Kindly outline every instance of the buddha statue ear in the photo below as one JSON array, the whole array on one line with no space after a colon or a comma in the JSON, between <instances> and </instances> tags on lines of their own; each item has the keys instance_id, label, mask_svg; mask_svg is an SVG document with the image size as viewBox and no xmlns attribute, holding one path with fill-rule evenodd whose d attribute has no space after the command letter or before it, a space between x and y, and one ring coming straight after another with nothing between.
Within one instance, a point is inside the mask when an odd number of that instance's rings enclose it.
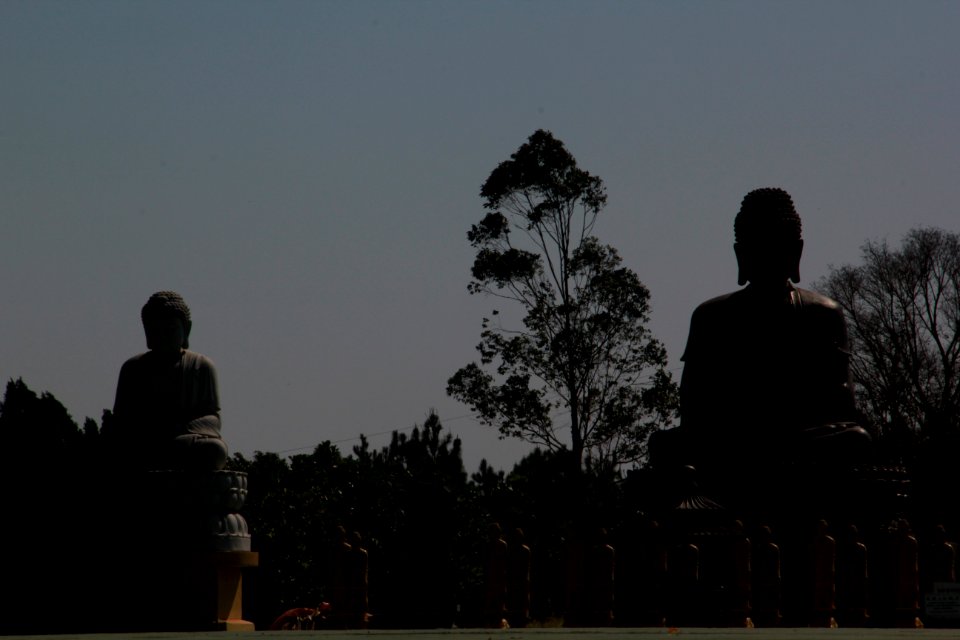
<instances>
[{"instance_id":1,"label":"buddha statue ear","mask_svg":"<svg viewBox=\"0 0 960 640\"><path fill-rule=\"evenodd\" d=\"M741 286L745 285L750 279L749 274L749 260L747 256L747 252L742 249L740 243L734 243L734 249L738 265L738 284Z\"/></svg>"},{"instance_id":2,"label":"buddha statue ear","mask_svg":"<svg viewBox=\"0 0 960 640\"><path fill-rule=\"evenodd\" d=\"M795 249L790 257L789 270L790 275L789 276L790 280L795 284L800 282L799 266L803 248L803 240L799 239L795 245Z\"/></svg>"},{"instance_id":3,"label":"buddha statue ear","mask_svg":"<svg viewBox=\"0 0 960 640\"><path fill-rule=\"evenodd\" d=\"M187 320L183 322L183 327L184 331L183 336L183 340L182 349L189 349L189 335L192 328L192 321Z\"/></svg>"}]
</instances>

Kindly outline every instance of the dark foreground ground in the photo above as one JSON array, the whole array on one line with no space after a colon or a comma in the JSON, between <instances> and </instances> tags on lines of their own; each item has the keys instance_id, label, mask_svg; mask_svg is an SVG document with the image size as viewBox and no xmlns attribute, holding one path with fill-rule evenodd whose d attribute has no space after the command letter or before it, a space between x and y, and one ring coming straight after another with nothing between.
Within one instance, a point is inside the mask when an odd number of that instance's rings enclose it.
<instances>
[{"instance_id":1,"label":"dark foreground ground","mask_svg":"<svg viewBox=\"0 0 960 640\"><path fill-rule=\"evenodd\" d=\"M357 640L369 636L371 640L411 640L423 638L437 640L585 640L595 638L602 640L639 640L656 637L698 640L709 640L749 638L754 639L810 640L887 639L912 638L916 640L960 638L960 629L859 629L791 628L769 629L691 628L583 629L557 629L490 630L486 629L360 631L272 631L236 632L114 634L23 636L6 636L10 638L32 638L48 640L118 640L122 638L132 638L136 640L190 640L195 639L228 640L246 640L314 638L321 640Z\"/></svg>"}]
</instances>

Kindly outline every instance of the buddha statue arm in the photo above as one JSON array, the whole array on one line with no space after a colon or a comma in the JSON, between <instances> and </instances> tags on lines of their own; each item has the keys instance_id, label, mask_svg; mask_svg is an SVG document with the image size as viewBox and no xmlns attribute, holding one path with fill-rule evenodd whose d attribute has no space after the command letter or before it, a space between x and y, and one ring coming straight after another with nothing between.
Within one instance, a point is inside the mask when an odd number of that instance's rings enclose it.
<instances>
[{"instance_id":1,"label":"buddha statue arm","mask_svg":"<svg viewBox=\"0 0 960 640\"><path fill-rule=\"evenodd\" d=\"M199 435L207 437L221 437L220 430L220 418L218 414L211 414L196 418L188 422L184 429L186 433Z\"/></svg>"},{"instance_id":2,"label":"buddha statue arm","mask_svg":"<svg viewBox=\"0 0 960 640\"><path fill-rule=\"evenodd\" d=\"M810 426L840 422L855 422L857 418L852 378L849 363L851 357L845 319L842 311L836 303L828 298L812 292L803 291L805 308L814 312L818 318L812 323L822 331L817 345L810 345L810 352L816 361L807 363L809 368L804 374L810 382L809 396L820 399L819 403L811 403L811 408L817 407L818 411L807 419Z\"/></svg>"},{"instance_id":3,"label":"buddha statue arm","mask_svg":"<svg viewBox=\"0 0 960 640\"><path fill-rule=\"evenodd\" d=\"M142 370L143 372L142 354L128 359L122 366L118 378L113 413L117 424L130 425L137 420L138 414L142 413L142 406L144 402L142 390L144 386Z\"/></svg>"},{"instance_id":4,"label":"buddha statue arm","mask_svg":"<svg viewBox=\"0 0 960 640\"><path fill-rule=\"evenodd\" d=\"M129 414L132 409L132 386L130 380L130 361L126 361L121 368L118 380L113 411L114 419L120 424L124 423L128 418Z\"/></svg>"},{"instance_id":5,"label":"buddha statue arm","mask_svg":"<svg viewBox=\"0 0 960 640\"><path fill-rule=\"evenodd\" d=\"M184 355L184 395L190 399L187 405L186 422L183 427L183 433L201 436L220 438L221 421L216 370L212 362L204 356L187 351Z\"/></svg>"},{"instance_id":6,"label":"buddha statue arm","mask_svg":"<svg viewBox=\"0 0 960 640\"><path fill-rule=\"evenodd\" d=\"M222 469L228 460L228 450L220 434L220 410L216 372L212 362L204 356L186 350L183 355L183 397L185 401L184 407L186 422L181 425L181 434L174 439L174 455L173 462L175 466L190 469Z\"/></svg>"},{"instance_id":7,"label":"buddha statue arm","mask_svg":"<svg viewBox=\"0 0 960 640\"><path fill-rule=\"evenodd\" d=\"M705 344L710 344L710 320L705 318L706 312L701 305L692 315L686 348L681 359L684 363L680 384L680 400L681 426L687 433L700 432L705 429L710 421L711 411L716 411L717 399L711 396L718 388L710 383L709 366L709 358L704 358Z\"/></svg>"},{"instance_id":8,"label":"buddha statue arm","mask_svg":"<svg viewBox=\"0 0 960 640\"><path fill-rule=\"evenodd\" d=\"M704 421L703 403L701 399L703 395L703 390L701 384L701 376L698 371L698 366L696 360L684 362L683 371L681 375L680 390L681 425L686 429L695 430L702 428Z\"/></svg>"}]
</instances>

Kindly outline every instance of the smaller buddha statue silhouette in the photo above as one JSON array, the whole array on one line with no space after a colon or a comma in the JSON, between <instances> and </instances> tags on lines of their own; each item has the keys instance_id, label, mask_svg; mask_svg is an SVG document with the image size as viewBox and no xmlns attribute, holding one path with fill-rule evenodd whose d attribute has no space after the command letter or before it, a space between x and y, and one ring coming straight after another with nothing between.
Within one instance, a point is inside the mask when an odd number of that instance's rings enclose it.
<instances>
[{"instance_id":1,"label":"smaller buddha statue silhouette","mask_svg":"<svg viewBox=\"0 0 960 640\"><path fill-rule=\"evenodd\" d=\"M214 365L207 357L189 350L189 336L192 326L190 310L181 296L173 291L161 291L152 295L142 309L141 314L148 351L131 358L124 363L119 374L114 411L114 420L126 446L126 455L131 466L158 470L167 469L205 471L223 469L229 454L220 434L221 421L216 371Z\"/></svg>"},{"instance_id":2,"label":"smaller buddha statue silhouette","mask_svg":"<svg viewBox=\"0 0 960 640\"><path fill-rule=\"evenodd\" d=\"M813 543L812 563L813 611L813 618L811 622L815 626L823 626L836 629L837 624L834 617L836 592L836 543L834 538L828 534L829 526L825 520L820 520L817 526L817 533Z\"/></svg>"},{"instance_id":3,"label":"smaller buddha statue silhouette","mask_svg":"<svg viewBox=\"0 0 960 640\"><path fill-rule=\"evenodd\" d=\"M919 628L923 626L918 616L920 608L919 579L919 546L917 540L913 535L909 522L904 519L899 519L896 524L896 532L895 545L897 577L896 596L897 625L903 627L912 627Z\"/></svg>"},{"instance_id":4,"label":"smaller buddha statue silhouette","mask_svg":"<svg viewBox=\"0 0 960 640\"><path fill-rule=\"evenodd\" d=\"M352 618L352 605L351 601L353 548L349 542L346 528L338 524L333 533L334 539L329 558L330 575L329 598L332 613L330 617L332 626L338 628L349 628L349 624Z\"/></svg>"},{"instance_id":5,"label":"smaller buddha statue silhouette","mask_svg":"<svg viewBox=\"0 0 960 640\"><path fill-rule=\"evenodd\" d=\"M836 594L838 613L841 626L864 626L868 619L867 610L869 585L867 548L862 541L858 528L854 524L849 524L843 537L837 547L836 578Z\"/></svg>"},{"instance_id":6,"label":"smaller buddha statue silhouette","mask_svg":"<svg viewBox=\"0 0 960 640\"><path fill-rule=\"evenodd\" d=\"M779 625L782 618L780 610L781 606L782 581L781 572L781 554L779 546L774 542L772 530L769 526L763 525L759 530L757 544L752 548L751 571L752 587L751 591L752 603L752 610L757 623L761 626L774 626Z\"/></svg>"},{"instance_id":7,"label":"smaller buddha statue silhouette","mask_svg":"<svg viewBox=\"0 0 960 640\"><path fill-rule=\"evenodd\" d=\"M531 585L531 548L524 543L524 532L519 528L514 528L512 538L508 544L507 569L507 609L509 614L508 619L511 627L518 628L526 627L530 619Z\"/></svg>"},{"instance_id":8,"label":"smaller buddha statue silhouette","mask_svg":"<svg viewBox=\"0 0 960 640\"><path fill-rule=\"evenodd\" d=\"M485 589L483 614L486 626L493 628L499 628L505 626L506 599L508 572L508 547L499 524L494 522L488 525L487 558L485 576Z\"/></svg>"},{"instance_id":9,"label":"smaller buddha statue silhouette","mask_svg":"<svg viewBox=\"0 0 960 640\"><path fill-rule=\"evenodd\" d=\"M587 592L589 600L587 604L588 626L609 626L613 623L614 615L615 569L615 550L607 541L608 535L605 528L597 528L592 535L592 543L587 550L586 565Z\"/></svg>"},{"instance_id":10,"label":"smaller buddha statue silhouette","mask_svg":"<svg viewBox=\"0 0 960 640\"><path fill-rule=\"evenodd\" d=\"M349 554L349 572L348 617L347 624L348 628L366 628L369 616L368 610L369 606L368 596L369 584L369 552L362 546L363 542L361 534L354 530L350 535L349 540L350 549Z\"/></svg>"}]
</instances>

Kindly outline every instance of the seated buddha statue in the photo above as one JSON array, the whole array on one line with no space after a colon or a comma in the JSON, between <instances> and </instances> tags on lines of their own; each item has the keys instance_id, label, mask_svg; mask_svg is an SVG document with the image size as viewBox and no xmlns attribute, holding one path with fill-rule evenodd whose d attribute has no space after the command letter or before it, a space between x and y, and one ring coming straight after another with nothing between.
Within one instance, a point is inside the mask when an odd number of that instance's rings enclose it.
<instances>
[{"instance_id":1,"label":"seated buddha statue","mask_svg":"<svg viewBox=\"0 0 960 640\"><path fill-rule=\"evenodd\" d=\"M169 290L153 294L142 309L141 315L148 351L127 360L120 370L114 409L114 420L134 466L149 469L218 470L226 466L227 448L220 435L220 411L216 372L213 363L203 355L188 350L191 321L190 310L180 295Z\"/></svg>"},{"instance_id":2,"label":"seated buddha statue","mask_svg":"<svg viewBox=\"0 0 960 640\"><path fill-rule=\"evenodd\" d=\"M681 426L654 434L650 441L651 461L655 467L695 466L699 476L716 477L759 466L773 468L795 462L852 462L869 452L870 436L857 422L849 365L849 353L845 320L839 305L826 296L793 286L800 281L799 266L803 246L801 223L790 195L782 189L764 188L746 194L733 226L741 289L703 302L692 315L680 388Z\"/></svg>"}]
</instances>

